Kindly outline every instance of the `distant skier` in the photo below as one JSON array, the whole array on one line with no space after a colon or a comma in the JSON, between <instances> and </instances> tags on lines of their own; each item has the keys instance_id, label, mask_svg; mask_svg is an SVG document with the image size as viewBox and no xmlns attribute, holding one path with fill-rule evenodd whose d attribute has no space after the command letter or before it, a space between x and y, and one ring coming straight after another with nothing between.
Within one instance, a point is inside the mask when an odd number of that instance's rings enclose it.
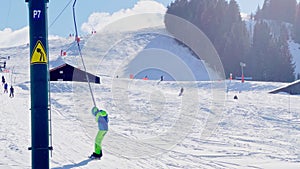
<instances>
[{"instance_id":1,"label":"distant skier","mask_svg":"<svg viewBox=\"0 0 300 169\"><path fill-rule=\"evenodd\" d=\"M148 76L146 76L142 79L144 80L148 80Z\"/></svg>"},{"instance_id":2,"label":"distant skier","mask_svg":"<svg viewBox=\"0 0 300 169\"><path fill-rule=\"evenodd\" d=\"M157 85L159 85L161 81L162 82L164 79L164 77L162 75L160 78L160 81L157 82Z\"/></svg>"},{"instance_id":3,"label":"distant skier","mask_svg":"<svg viewBox=\"0 0 300 169\"><path fill-rule=\"evenodd\" d=\"M9 97L13 98L14 96L14 89L12 85L10 88L10 92Z\"/></svg>"},{"instance_id":4,"label":"distant skier","mask_svg":"<svg viewBox=\"0 0 300 169\"><path fill-rule=\"evenodd\" d=\"M95 117L96 122L98 122L98 128L99 130L95 139L94 151L92 155L88 158L95 159L101 159L102 155L103 157L102 145L101 147L102 141L103 139L108 130L108 116L107 112L103 110L99 110L97 107L93 107L92 109L92 113Z\"/></svg>"},{"instance_id":5,"label":"distant skier","mask_svg":"<svg viewBox=\"0 0 300 169\"><path fill-rule=\"evenodd\" d=\"M4 93L8 93L8 84L6 82L4 85Z\"/></svg>"},{"instance_id":6,"label":"distant skier","mask_svg":"<svg viewBox=\"0 0 300 169\"><path fill-rule=\"evenodd\" d=\"M182 86L180 90L179 96L183 96L182 95L184 91L184 88Z\"/></svg>"},{"instance_id":7,"label":"distant skier","mask_svg":"<svg viewBox=\"0 0 300 169\"><path fill-rule=\"evenodd\" d=\"M234 100L238 100L238 96L236 94L234 97Z\"/></svg>"},{"instance_id":8,"label":"distant skier","mask_svg":"<svg viewBox=\"0 0 300 169\"><path fill-rule=\"evenodd\" d=\"M6 77L2 76L2 85L4 85L6 81L5 82L5 78Z\"/></svg>"}]
</instances>

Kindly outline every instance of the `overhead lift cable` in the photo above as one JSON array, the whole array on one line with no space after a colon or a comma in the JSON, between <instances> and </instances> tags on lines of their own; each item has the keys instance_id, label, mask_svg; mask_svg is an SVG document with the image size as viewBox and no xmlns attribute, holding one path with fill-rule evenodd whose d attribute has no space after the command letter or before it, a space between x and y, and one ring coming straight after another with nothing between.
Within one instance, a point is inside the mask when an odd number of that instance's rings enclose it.
<instances>
[{"instance_id":1,"label":"overhead lift cable","mask_svg":"<svg viewBox=\"0 0 300 169\"><path fill-rule=\"evenodd\" d=\"M48 28L49 30L59 18L63 13L66 9L71 3L73 0L70 0L63 9L56 17L52 22Z\"/></svg>"}]
</instances>

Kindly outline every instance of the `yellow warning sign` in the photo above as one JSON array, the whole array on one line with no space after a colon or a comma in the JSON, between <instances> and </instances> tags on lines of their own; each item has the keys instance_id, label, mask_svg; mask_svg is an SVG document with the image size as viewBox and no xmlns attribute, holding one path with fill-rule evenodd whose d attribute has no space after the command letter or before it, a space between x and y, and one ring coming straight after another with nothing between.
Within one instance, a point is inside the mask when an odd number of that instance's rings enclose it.
<instances>
[{"instance_id":1,"label":"yellow warning sign","mask_svg":"<svg viewBox=\"0 0 300 169\"><path fill-rule=\"evenodd\" d=\"M32 54L31 60L31 64L40 63L47 63L47 55L45 51L45 49L41 41L39 39L36 44L34 50Z\"/></svg>"}]
</instances>

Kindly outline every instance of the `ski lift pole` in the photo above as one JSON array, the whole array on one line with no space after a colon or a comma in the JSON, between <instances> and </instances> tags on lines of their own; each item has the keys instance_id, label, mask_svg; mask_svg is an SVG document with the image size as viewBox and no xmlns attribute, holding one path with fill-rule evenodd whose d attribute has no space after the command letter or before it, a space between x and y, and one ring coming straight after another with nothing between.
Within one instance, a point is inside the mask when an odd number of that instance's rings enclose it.
<instances>
[{"instance_id":1,"label":"ski lift pole","mask_svg":"<svg viewBox=\"0 0 300 169\"><path fill-rule=\"evenodd\" d=\"M28 149L32 151L32 169L49 169L49 150L52 150L52 147L49 147L49 130L48 113L49 109L48 104L48 88L49 90L48 81L49 80L48 73L48 40L47 17L47 4L50 0L25 0L25 2L28 2L29 12L30 43L30 77L31 107L31 147Z\"/></svg>"},{"instance_id":2,"label":"ski lift pole","mask_svg":"<svg viewBox=\"0 0 300 169\"><path fill-rule=\"evenodd\" d=\"M79 41L77 26L76 21L75 8L77 0L74 0L73 7L73 16L75 31L75 39L77 44L79 55L80 55L83 66L85 73L89 88L89 89L92 99L94 107L96 107L96 103L95 100L91 86L89 77L87 71L82 55L80 46Z\"/></svg>"}]
</instances>

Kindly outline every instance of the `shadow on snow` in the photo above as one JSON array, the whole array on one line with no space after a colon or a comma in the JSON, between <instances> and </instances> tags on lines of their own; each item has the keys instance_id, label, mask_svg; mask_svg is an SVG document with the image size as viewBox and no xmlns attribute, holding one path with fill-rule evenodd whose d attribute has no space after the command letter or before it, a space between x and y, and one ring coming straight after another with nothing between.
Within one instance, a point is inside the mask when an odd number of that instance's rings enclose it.
<instances>
[{"instance_id":1,"label":"shadow on snow","mask_svg":"<svg viewBox=\"0 0 300 169\"><path fill-rule=\"evenodd\" d=\"M71 169L77 167L78 167L86 165L91 161L93 161L91 159L87 159L85 160L84 160L78 163L65 165L61 167L56 167L51 169Z\"/></svg>"}]
</instances>

